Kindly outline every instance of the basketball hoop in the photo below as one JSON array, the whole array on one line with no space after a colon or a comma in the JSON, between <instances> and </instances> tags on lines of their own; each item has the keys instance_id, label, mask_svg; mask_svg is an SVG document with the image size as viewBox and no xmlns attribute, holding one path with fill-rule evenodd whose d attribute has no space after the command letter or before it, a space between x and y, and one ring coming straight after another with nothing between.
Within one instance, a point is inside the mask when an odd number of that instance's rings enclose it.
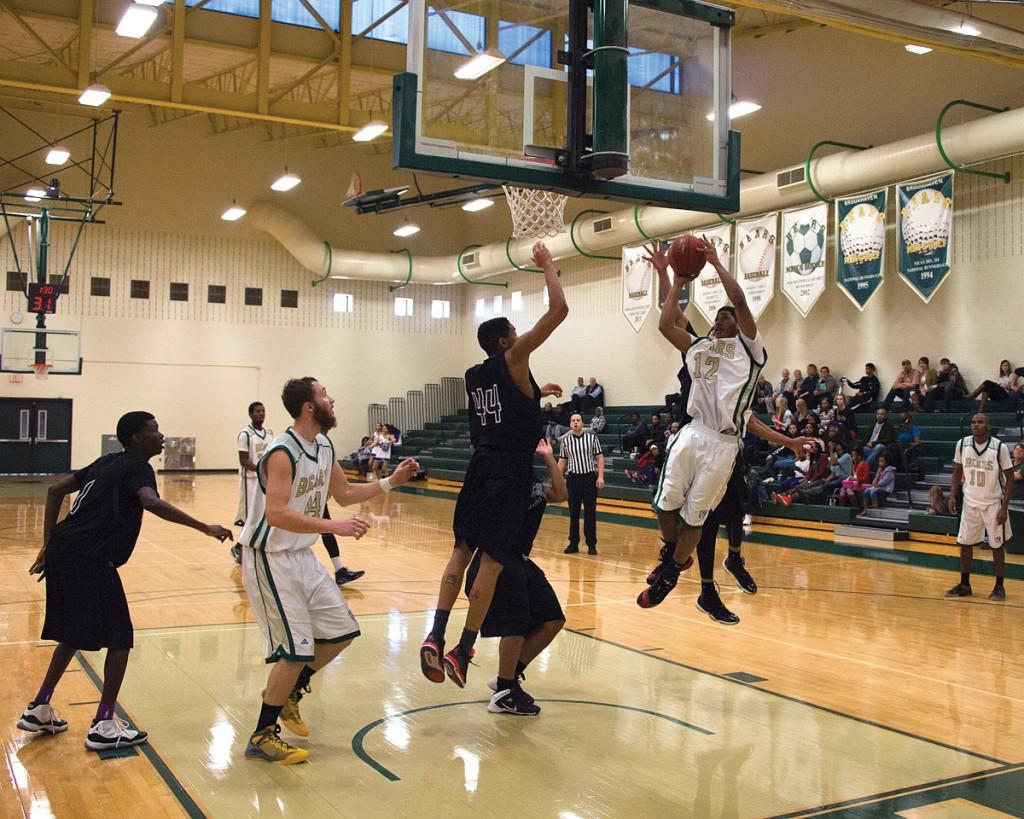
<instances>
[{"instance_id":1,"label":"basketball hoop","mask_svg":"<svg viewBox=\"0 0 1024 819\"><path fill-rule=\"evenodd\" d=\"M53 365L49 363L33 363L32 367L35 373L35 377L40 380L46 380L49 372Z\"/></svg>"},{"instance_id":2,"label":"basketball hoop","mask_svg":"<svg viewBox=\"0 0 1024 819\"><path fill-rule=\"evenodd\" d=\"M567 199L566 195L549 191L503 185L504 190L513 221L513 237L517 239L552 237L565 231L564 210Z\"/></svg>"}]
</instances>

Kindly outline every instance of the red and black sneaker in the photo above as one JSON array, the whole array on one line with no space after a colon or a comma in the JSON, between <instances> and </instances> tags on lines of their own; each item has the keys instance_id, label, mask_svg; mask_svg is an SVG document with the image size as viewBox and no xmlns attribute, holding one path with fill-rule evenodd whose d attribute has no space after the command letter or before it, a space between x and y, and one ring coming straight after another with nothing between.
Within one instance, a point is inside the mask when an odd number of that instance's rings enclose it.
<instances>
[{"instance_id":1,"label":"red and black sneaker","mask_svg":"<svg viewBox=\"0 0 1024 819\"><path fill-rule=\"evenodd\" d=\"M420 650L421 671L428 680L435 683L444 683L445 674L442 664L443 643L435 639L433 635L428 635L422 644Z\"/></svg>"},{"instance_id":2,"label":"red and black sneaker","mask_svg":"<svg viewBox=\"0 0 1024 819\"><path fill-rule=\"evenodd\" d=\"M653 585L663 568L670 565L675 566L671 551L666 555L667 546L662 546L661 557L662 562L657 565L649 574L646 581L648 585ZM683 564L679 568L680 572L685 571L693 565L693 555L691 554Z\"/></svg>"},{"instance_id":3,"label":"red and black sneaker","mask_svg":"<svg viewBox=\"0 0 1024 819\"><path fill-rule=\"evenodd\" d=\"M660 604L676 585L680 574L684 567L672 561L662 564L652 573L655 577L654 582L637 597L637 605L642 608L652 608Z\"/></svg>"},{"instance_id":4,"label":"red and black sneaker","mask_svg":"<svg viewBox=\"0 0 1024 819\"><path fill-rule=\"evenodd\" d=\"M472 649L466 655L458 645L453 650L444 655L442 662L443 669L448 678L460 688L465 688L469 665L476 652Z\"/></svg>"}]
</instances>

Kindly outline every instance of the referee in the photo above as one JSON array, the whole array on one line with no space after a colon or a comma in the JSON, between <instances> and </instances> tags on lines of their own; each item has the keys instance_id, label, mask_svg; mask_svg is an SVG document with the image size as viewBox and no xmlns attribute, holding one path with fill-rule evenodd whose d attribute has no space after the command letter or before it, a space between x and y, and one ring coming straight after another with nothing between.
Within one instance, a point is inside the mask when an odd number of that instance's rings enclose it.
<instances>
[{"instance_id":1,"label":"referee","mask_svg":"<svg viewBox=\"0 0 1024 819\"><path fill-rule=\"evenodd\" d=\"M570 431L560 439L559 467L566 473L570 514L569 545L564 550L565 555L579 552L579 520L581 503L584 508L584 535L590 555L597 555L596 518L597 490L604 488L604 459L600 443L595 434L584 431L582 415L575 413L570 418Z\"/></svg>"}]
</instances>

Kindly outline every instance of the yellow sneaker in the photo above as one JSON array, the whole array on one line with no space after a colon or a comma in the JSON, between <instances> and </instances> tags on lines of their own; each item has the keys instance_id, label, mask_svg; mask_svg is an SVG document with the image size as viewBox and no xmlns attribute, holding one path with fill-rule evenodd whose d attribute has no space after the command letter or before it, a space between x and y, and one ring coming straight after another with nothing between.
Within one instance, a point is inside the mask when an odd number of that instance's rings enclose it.
<instances>
[{"instance_id":1,"label":"yellow sneaker","mask_svg":"<svg viewBox=\"0 0 1024 819\"><path fill-rule=\"evenodd\" d=\"M254 733L250 738L245 753L246 758L253 759L258 759L282 765L294 764L303 762L311 755L308 750L292 746L280 737L280 725L274 724Z\"/></svg>"},{"instance_id":2,"label":"yellow sneaker","mask_svg":"<svg viewBox=\"0 0 1024 819\"><path fill-rule=\"evenodd\" d=\"M299 710L299 702L302 696L301 692L296 691L292 693L280 712L280 722L291 732L302 737L308 737L310 733L309 727L304 722Z\"/></svg>"}]
</instances>

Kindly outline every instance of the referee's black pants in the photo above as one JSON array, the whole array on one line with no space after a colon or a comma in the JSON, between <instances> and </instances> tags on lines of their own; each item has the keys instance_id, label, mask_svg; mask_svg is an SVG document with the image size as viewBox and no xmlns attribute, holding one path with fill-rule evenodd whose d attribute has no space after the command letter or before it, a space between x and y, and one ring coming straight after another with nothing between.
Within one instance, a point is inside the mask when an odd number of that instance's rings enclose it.
<instances>
[{"instance_id":1,"label":"referee's black pants","mask_svg":"<svg viewBox=\"0 0 1024 819\"><path fill-rule=\"evenodd\" d=\"M569 544L578 548L580 540L579 527L580 509L582 504L584 512L584 537L588 548L596 548L597 542L596 528L597 472L592 472L580 474L570 473L566 474L570 515Z\"/></svg>"}]
</instances>

